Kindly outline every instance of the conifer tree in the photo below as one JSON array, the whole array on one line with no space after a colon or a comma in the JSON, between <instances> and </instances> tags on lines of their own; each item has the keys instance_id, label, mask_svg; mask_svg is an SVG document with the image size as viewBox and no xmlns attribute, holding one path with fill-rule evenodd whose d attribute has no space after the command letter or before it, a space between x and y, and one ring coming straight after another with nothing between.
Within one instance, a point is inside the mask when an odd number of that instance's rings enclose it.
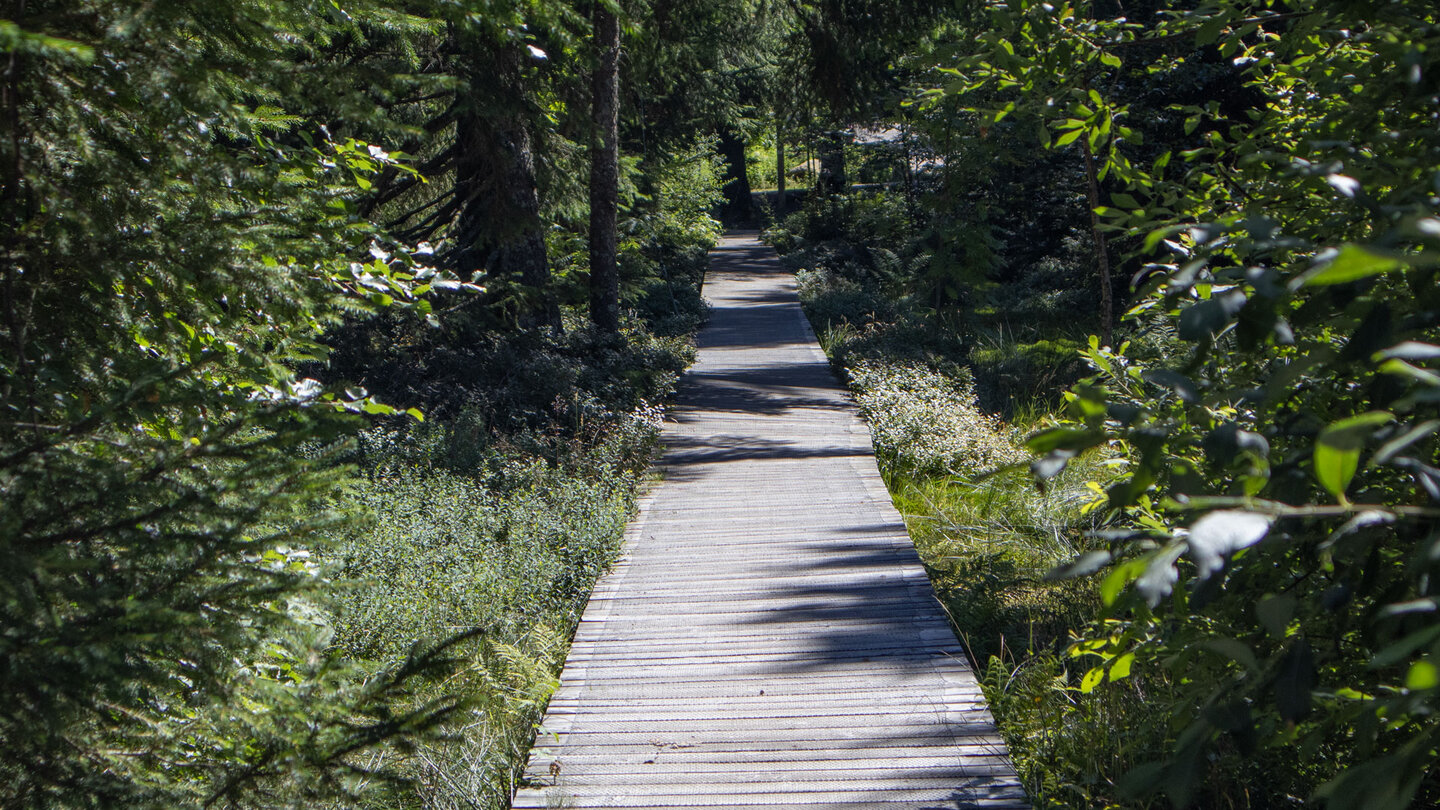
<instances>
[{"instance_id":1,"label":"conifer tree","mask_svg":"<svg viewBox=\"0 0 1440 810\"><path fill-rule=\"evenodd\" d=\"M382 147L327 135L290 114L312 93L334 107L358 109L356 83L325 53L361 33L356 18L385 25L405 17L372 5L268 0L77 4L28 0L0 24L5 63L0 170L0 641L0 807L288 806L344 790L357 751L434 723L456 704L408 705L400 689L410 675L436 662L425 654L384 673L358 671L330 657L326 625L308 593L322 580L305 551L330 520L313 499L328 486L326 447L348 429L346 411L388 411L358 391L330 391L293 373L294 363L316 355L320 330L347 312L400 303L425 309L417 298L431 273L355 215L357 195L381 169L402 167Z\"/></svg>"}]
</instances>

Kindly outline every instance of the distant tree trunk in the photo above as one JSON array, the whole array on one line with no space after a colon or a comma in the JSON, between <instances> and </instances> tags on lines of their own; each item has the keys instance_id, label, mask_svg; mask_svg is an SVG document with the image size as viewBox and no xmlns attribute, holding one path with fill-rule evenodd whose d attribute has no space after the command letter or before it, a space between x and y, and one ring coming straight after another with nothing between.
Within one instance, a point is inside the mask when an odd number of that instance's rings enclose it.
<instances>
[{"instance_id":1,"label":"distant tree trunk","mask_svg":"<svg viewBox=\"0 0 1440 810\"><path fill-rule=\"evenodd\" d=\"M915 223L917 213L914 161L914 157L912 153L911 135L908 121L902 121L901 130L901 139L903 154L903 178L905 185L907 208L911 222Z\"/></svg>"},{"instance_id":2,"label":"distant tree trunk","mask_svg":"<svg viewBox=\"0 0 1440 810\"><path fill-rule=\"evenodd\" d=\"M786 190L787 178L786 174L783 119L777 113L776 122L776 160L775 164L777 179L777 192L776 217L784 217L786 208Z\"/></svg>"},{"instance_id":3,"label":"distant tree trunk","mask_svg":"<svg viewBox=\"0 0 1440 810\"><path fill-rule=\"evenodd\" d=\"M833 194L844 193L849 190L849 185L845 157L845 148L847 136L840 132L828 132L822 136L819 160L819 187L822 193Z\"/></svg>"},{"instance_id":4,"label":"distant tree trunk","mask_svg":"<svg viewBox=\"0 0 1440 810\"><path fill-rule=\"evenodd\" d=\"M457 224L457 268L465 272L482 270L502 278L517 279L535 292L534 308L517 314L522 325L560 328L559 308L549 290L548 257L540 211L531 131L523 112L523 54L512 48L497 54L494 83L470 93L470 102L457 114L457 143L456 186L461 202Z\"/></svg>"},{"instance_id":5,"label":"distant tree trunk","mask_svg":"<svg viewBox=\"0 0 1440 810\"><path fill-rule=\"evenodd\" d=\"M599 3L594 6L594 35L598 52L592 87L592 114L594 130L591 153L590 196L590 314L592 322L601 330L613 333L619 330L619 306L616 226L618 185L618 120L620 40L618 18Z\"/></svg>"},{"instance_id":6,"label":"distant tree trunk","mask_svg":"<svg viewBox=\"0 0 1440 810\"><path fill-rule=\"evenodd\" d=\"M1113 345L1113 306L1110 263L1106 239L1100 228L1099 218L1096 209L1101 205L1095 157L1086 137L1081 137L1087 183L1087 193L1092 231L1092 238L1100 281L1101 343L1107 346Z\"/></svg>"},{"instance_id":7,"label":"distant tree trunk","mask_svg":"<svg viewBox=\"0 0 1440 810\"><path fill-rule=\"evenodd\" d=\"M752 201L746 156L746 142L736 133L727 127L720 132L720 149L726 164L726 170L723 191L727 201L723 217L728 223L748 222L753 219Z\"/></svg>"}]
</instances>

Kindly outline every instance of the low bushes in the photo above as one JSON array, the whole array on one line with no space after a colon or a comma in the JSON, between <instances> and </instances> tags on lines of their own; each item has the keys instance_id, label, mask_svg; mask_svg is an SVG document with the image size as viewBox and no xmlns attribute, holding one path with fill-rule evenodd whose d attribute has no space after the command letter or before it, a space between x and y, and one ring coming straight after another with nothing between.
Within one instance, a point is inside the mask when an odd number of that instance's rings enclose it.
<instances>
[{"instance_id":1,"label":"low bushes","mask_svg":"<svg viewBox=\"0 0 1440 810\"><path fill-rule=\"evenodd\" d=\"M997 421L981 412L974 402L973 386L967 372L948 376L924 366L861 360L846 369L863 414L869 422L881 463L890 475L968 475L1018 461L1022 455L1010 436Z\"/></svg>"},{"instance_id":2,"label":"low bushes","mask_svg":"<svg viewBox=\"0 0 1440 810\"><path fill-rule=\"evenodd\" d=\"M984 354L858 284L828 272L808 270L801 273L802 302L830 358L848 380L869 426L882 471L939 596L966 646L1021 775L1038 806L1089 807L1090 794L1077 788L1057 760L1087 763L1078 769L1104 780L1127 764L1107 738L1122 713L1135 713L1134 727L1146 722L1143 702L1117 696L1099 713L1090 702L1082 712L1070 659L1065 653L1070 628L1083 624L1100 606L1092 588L1082 581L1049 581L1046 574L1092 544L1089 533L1101 527L1099 515L1090 509L1096 493L1086 484L1111 459L1098 451L1076 460L1044 489L1035 487L1020 440L1030 425L1013 426L981 410L975 376L992 356L1017 365L1026 359L1027 348L1005 343ZM1032 350L1043 366L1049 346ZM1021 404L1022 416L1034 407Z\"/></svg>"},{"instance_id":3,"label":"low bushes","mask_svg":"<svg viewBox=\"0 0 1440 810\"><path fill-rule=\"evenodd\" d=\"M1093 509L1097 493L1089 483L1120 462L1102 449L1075 459L1043 488L1034 483L1022 437L1048 421L1044 414L1060 400L1059 391L1082 372L1078 342L1062 336L1037 337L1038 328L1017 333L997 326L995 312L942 312L889 290L842 259L854 251L843 243L796 240L787 260L798 270L802 302L830 359L847 379L869 425L880 465L936 590L970 654L1018 770L1037 806L1087 808L1104 801L1116 780L1165 734L1131 682L1116 684L1099 700L1081 694L1079 678L1086 668L1068 656L1072 628L1084 626L1101 607L1092 584L1084 580L1050 581L1049 572L1099 543L1093 535L1104 528L1102 514ZM1128 729L1125 741L1115 737L1120 727Z\"/></svg>"},{"instance_id":4,"label":"low bushes","mask_svg":"<svg viewBox=\"0 0 1440 810\"><path fill-rule=\"evenodd\" d=\"M428 421L398 420L364 432L348 457L353 472L330 506L353 518L317 556L337 586L325 605L335 644L348 658L374 667L405 658L414 648L462 634L474 635L451 652L457 660L447 676L420 681L413 698L458 695L462 702L437 737L372 757L364 808L505 809L522 771L536 728L595 580L614 560L643 478L658 448L660 415L680 373L694 359L693 334L707 313L699 294L713 222L703 216L704 187L678 201L692 216L677 218L663 212L638 219L623 246L622 333L610 336L590 328L582 310L562 304L563 331L498 327L495 312L454 309L437 329L410 318L352 326L330 337L336 349L322 373L356 381L379 399L419 406Z\"/></svg>"},{"instance_id":5,"label":"low bushes","mask_svg":"<svg viewBox=\"0 0 1440 810\"><path fill-rule=\"evenodd\" d=\"M352 657L385 661L405 656L414 644L476 630L482 634L464 648L464 663L448 682L429 687L465 693L469 705L447 726L447 734L392 764L410 783L379 794L370 806L506 807L531 738L594 580L614 558L634 502L638 465L646 461L658 427L642 415L646 444L629 450L610 448L629 463L619 468L603 461L582 467L559 466L515 449L486 451L488 476L465 475L433 463L390 457L357 477L348 489L345 505L369 515L327 552L341 579L349 583L332 604L337 643ZM366 443L383 444L395 437L371 434Z\"/></svg>"}]
</instances>

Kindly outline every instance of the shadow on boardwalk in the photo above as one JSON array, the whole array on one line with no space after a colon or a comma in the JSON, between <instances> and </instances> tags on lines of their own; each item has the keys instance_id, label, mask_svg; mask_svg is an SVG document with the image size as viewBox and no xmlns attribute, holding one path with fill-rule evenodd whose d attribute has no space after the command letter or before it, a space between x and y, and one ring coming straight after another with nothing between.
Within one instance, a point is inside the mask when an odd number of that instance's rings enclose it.
<instances>
[{"instance_id":1,"label":"shadow on boardwalk","mask_svg":"<svg viewBox=\"0 0 1440 810\"><path fill-rule=\"evenodd\" d=\"M773 808L1024 808L1028 805L976 683L880 479L865 428L818 348L796 302L793 280L752 236L728 237L713 254L705 292L714 308L664 434L663 479L628 530L625 559L596 588L571 650L514 807Z\"/></svg>"}]
</instances>

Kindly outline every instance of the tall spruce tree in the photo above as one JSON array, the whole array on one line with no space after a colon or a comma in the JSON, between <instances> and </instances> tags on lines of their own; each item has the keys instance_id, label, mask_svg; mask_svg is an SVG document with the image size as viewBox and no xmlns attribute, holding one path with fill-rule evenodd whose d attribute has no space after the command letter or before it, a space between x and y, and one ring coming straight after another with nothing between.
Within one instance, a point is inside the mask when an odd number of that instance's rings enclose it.
<instances>
[{"instance_id":1,"label":"tall spruce tree","mask_svg":"<svg viewBox=\"0 0 1440 810\"><path fill-rule=\"evenodd\" d=\"M590 199L590 313L592 322L603 332L616 332L619 328L619 273L617 263L616 221L618 204L619 160L619 90L620 26L617 11L598 1L593 10L595 54L596 59L592 79L592 122L594 126L591 150Z\"/></svg>"},{"instance_id":2,"label":"tall spruce tree","mask_svg":"<svg viewBox=\"0 0 1440 810\"><path fill-rule=\"evenodd\" d=\"M30 1L12 5L0 27L4 64L0 158L0 671L0 806L13 807L289 806L344 790L358 751L435 722L455 704L406 706L399 689L409 675L434 661L423 655L386 673L359 672L327 654L328 632L306 591L321 581L304 552L330 518L312 500L329 483L324 447L347 429L346 410L388 411L359 392L330 391L293 373L293 362L315 356L319 331L343 312L414 301L426 271L353 214L360 189L394 161L384 149L302 126L292 114L310 93L354 102L356 82L326 52L359 32L355 19L402 25L405 17L371 5L269 0L146 3Z\"/></svg>"}]
</instances>

